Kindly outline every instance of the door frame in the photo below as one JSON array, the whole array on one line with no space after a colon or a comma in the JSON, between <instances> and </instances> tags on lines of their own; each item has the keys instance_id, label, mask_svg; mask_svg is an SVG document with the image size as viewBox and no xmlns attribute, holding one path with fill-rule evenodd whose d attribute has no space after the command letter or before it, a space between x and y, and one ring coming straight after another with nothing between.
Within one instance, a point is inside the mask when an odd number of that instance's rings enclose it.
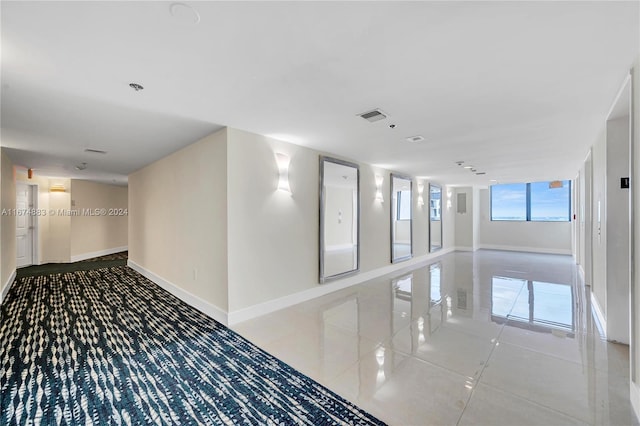
<instances>
[{"instance_id":1,"label":"door frame","mask_svg":"<svg viewBox=\"0 0 640 426\"><path fill-rule=\"evenodd\" d=\"M39 239L39 214L35 214L31 216L31 224L32 228L31 237L32 241L31 242L32 260L31 265L24 265L24 267L35 265L40 265L38 245ZM22 181L18 181L15 185L23 185L31 189L30 200L31 207L28 208L35 212L39 212L39 188L38 184Z\"/></svg>"}]
</instances>

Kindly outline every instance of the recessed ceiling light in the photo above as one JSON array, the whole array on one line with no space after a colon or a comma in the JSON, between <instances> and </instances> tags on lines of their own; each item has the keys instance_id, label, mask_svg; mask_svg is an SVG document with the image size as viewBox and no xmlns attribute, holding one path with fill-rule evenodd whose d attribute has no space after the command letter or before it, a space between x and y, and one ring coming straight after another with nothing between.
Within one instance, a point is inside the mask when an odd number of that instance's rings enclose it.
<instances>
[{"instance_id":1,"label":"recessed ceiling light","mask_svg":"<svg viewBox=\"0 0 640 426\"><path fill-rule=\"evenodd\" d=\"M137 92L143 90L144 88L143 86L137 83L130 83L129 86Z\"/></svg>"},{"instance_id":2,"label":"recessed ceiling light","mask_svg":"<svg viewBox=\"0 0 640 426\"><path fill-rule=\"evenodd\" d=\"M192 24L198 24L201 19L199 12L191 6L181 2L171 3L169 11L171 15L178 20L185 23Z\"/></svg>"},{"instance_id":3,"label":"recessed ceiling light","mask_svg":"<svg viewBox=\"0 0 640 426\"><path fill-rule=\"evenodd\" d=\"M417 136L414 136L406 138L407 141L410 142L414 143L417 142L421 142L425 140L425 138L424 137L420 135L415 135Z\"/></svg>"},{"instance_id":4,"label":"recessed ceiling light","mask_svg":"<svg viewBox=\"0 0 640 426\"><path fill-rule=\"evenodd\" d=\"M456 161L456 163L458 166L462 166L464 163L464 161Z\"/></svg>"},{"instance_id":5,"label":"recessed ceiling light","mask_svg":"<svg viewBox=\"0 0 640 426\"><path fill-rule=\"evenodd\" d=\"M466 169L473 169L473 166L469 165L463 167Z\"/></svg>"}]
</instances>

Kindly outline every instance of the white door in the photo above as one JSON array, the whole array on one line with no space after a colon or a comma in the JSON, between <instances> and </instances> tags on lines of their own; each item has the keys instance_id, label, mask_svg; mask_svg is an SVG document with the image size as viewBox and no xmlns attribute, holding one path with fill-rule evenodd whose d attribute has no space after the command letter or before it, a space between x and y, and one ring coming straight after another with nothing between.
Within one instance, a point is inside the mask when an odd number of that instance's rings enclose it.
<instances>
[{"instance_id":1,"label":"white door","mask_svg":"<svg viewBox=\"0 0 640 426\"><path fill-rule=\"evenodd\" d=\"M20 184L16 184L16 238L17 260L16 267L28 266L33 264L33 219L32 215L28 214L30 210L34 208L33 203L33 194L31 185Z\"/></svg>"}]
</instances>

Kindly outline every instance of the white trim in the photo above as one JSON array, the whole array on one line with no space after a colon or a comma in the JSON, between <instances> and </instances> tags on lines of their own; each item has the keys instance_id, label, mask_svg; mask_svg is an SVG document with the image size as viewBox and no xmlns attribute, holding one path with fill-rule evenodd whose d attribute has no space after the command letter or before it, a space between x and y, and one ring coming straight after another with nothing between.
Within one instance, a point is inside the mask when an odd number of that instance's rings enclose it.
<instances>
[{"instance_id":1,"label":"white trim","mask_svg":"<svg viewBox=\"0 0 640 426\"><path fill-rule=\"evenodd\" d=\"M245 308L231 312L227 314L229 326L285 308L358 284L403 269L419 266L431 260L451 252L455 251L454 248L448 248L402 262L389 265L369 271L347 277L343 279L324 284L320 284L310 289L295 293L276 299L261 303Z\"/></svg>"},{"instance_id":2,"label":"white trim","mask_svg":"<svg viewBox=\"0 0 640 426\"><path fill-rule=\"evenodd\" d=\"M637 419L640 419L640 389L638 385L631 380L630 383L630 399L632 407Z\"/></svg>"},{"instance_id":3,"label":"white trim","mask_svg":"<svg viewBox=\"0 0 640 426\"><path fill-rule=\"evenodd\" d=\"M228 315L225 311L195 295L181 288L177 285L157 275L129 259L127 263L127 266L133 269L183 301L201 311L210 317L227 326Z\"/></svg>"},{"instance_id":4,"label":"white trim","mask_svg":"<svg viewBox=\"0 0 640 426\"><path fill-rule=\"evenodd\" d=\"M0 303L4 300L8 292L15 281L16 275L16 269L14 269L12 273L2 289L0 293Z\"/></svg>"},{"instance_id":5,"label":"white trim","mask_svg":"<svg viewBox=\"0 0 640 426\"><path fill-rule=\"evenodd\" d=\"M326 251L348 251L353 250L356 245L356 244L347 243L347 244L330 245L326 247Z\"/></svg>"},{"instance_id":6,"label":"white trim","mask_svg":"<svg viewBox=\"0 0 640 426\"><path fill-rule=\"evenodd\" d=\"M481 249L500 250L509 251L526 252L537 253L556 254L567 255L572 255L571 249L560 249L546 248L536 247L516 246L496 245L480 244L479 247Z\"/></svg>"},{"instance_id":7,"label":"white trim","mask_svg":"<svg viewBox=\"0 0 640 426\"><path fill-rule=\"evenodd\" d=\"M606 121L608 121L619 100L627 86L627 85L631 80L631 75L632 74L628 73L625 78L616 95L612 103L606 116ZM629 94L632 96L632 93Z\"/></svg>"},{"instance_id":8,"label":"white trim","mask_svg":"<svg viewBox=\"0 0 640 426\"><path fill-rule=\"evenodd\" d=\"M477 250L477 248L462 246L456 246L455 249L455 251L463 251L472 252Z\"/></svg>"},{"instance_id":9,"label":"white trim","mask_svg":"<svg viewBox=\"0 0 640 426\"><path fill-rule=\"evenodd\" d=\"M108 255L117 253L128 250L128 246L122 246L120 247L112 248L98 251L85 253L77 255L71 256L70 261L75 262L84 260L96 257Z\"/></svg>"},{"instance_id":10,"label":"white trim","mask_svg":"<svg viewBox=\"0 0 640 426\"><path fill-rule=\"evenodd\" d=\"M601 329L599 330L606 340L607 334L607 323L606 318L601 309L600 305L593 292L591 292L591 301L592 311L596 314L597 324L595 325L600 325Z\"/></svg>"},{"instance_id":11,"label":"white trim","mask_svg":"<svg viewBox=\"0 0 640 426\"><path fill-rule=\"evenodd\" d=\"M578 267L579 276L584 284L586 285L584 286L590 286L590 284L585 282L585 272L582 264L579 264Z\"/></svg>"}]
</instances>

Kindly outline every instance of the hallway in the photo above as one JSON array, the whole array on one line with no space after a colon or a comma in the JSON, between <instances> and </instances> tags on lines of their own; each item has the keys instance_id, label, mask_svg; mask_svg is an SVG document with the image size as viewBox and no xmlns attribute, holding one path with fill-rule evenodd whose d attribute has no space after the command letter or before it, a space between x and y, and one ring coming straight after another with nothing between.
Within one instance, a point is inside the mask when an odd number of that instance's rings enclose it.
<instances>
[{"instance_id":1,"label":"hallway","mask_svg":"<svg viewBox=\"0 0 640 426\"><path fill-rule=\"evenodd\" d=\"M457 252L444 255L435 263L368 282L231 327L256 344L389 424L478 424L482 425L637 424L629 400L629 374L628 347L605 342L591 310L589 298L571 256L481 250L475 253Z\"/></svg>"}]
</instances>

